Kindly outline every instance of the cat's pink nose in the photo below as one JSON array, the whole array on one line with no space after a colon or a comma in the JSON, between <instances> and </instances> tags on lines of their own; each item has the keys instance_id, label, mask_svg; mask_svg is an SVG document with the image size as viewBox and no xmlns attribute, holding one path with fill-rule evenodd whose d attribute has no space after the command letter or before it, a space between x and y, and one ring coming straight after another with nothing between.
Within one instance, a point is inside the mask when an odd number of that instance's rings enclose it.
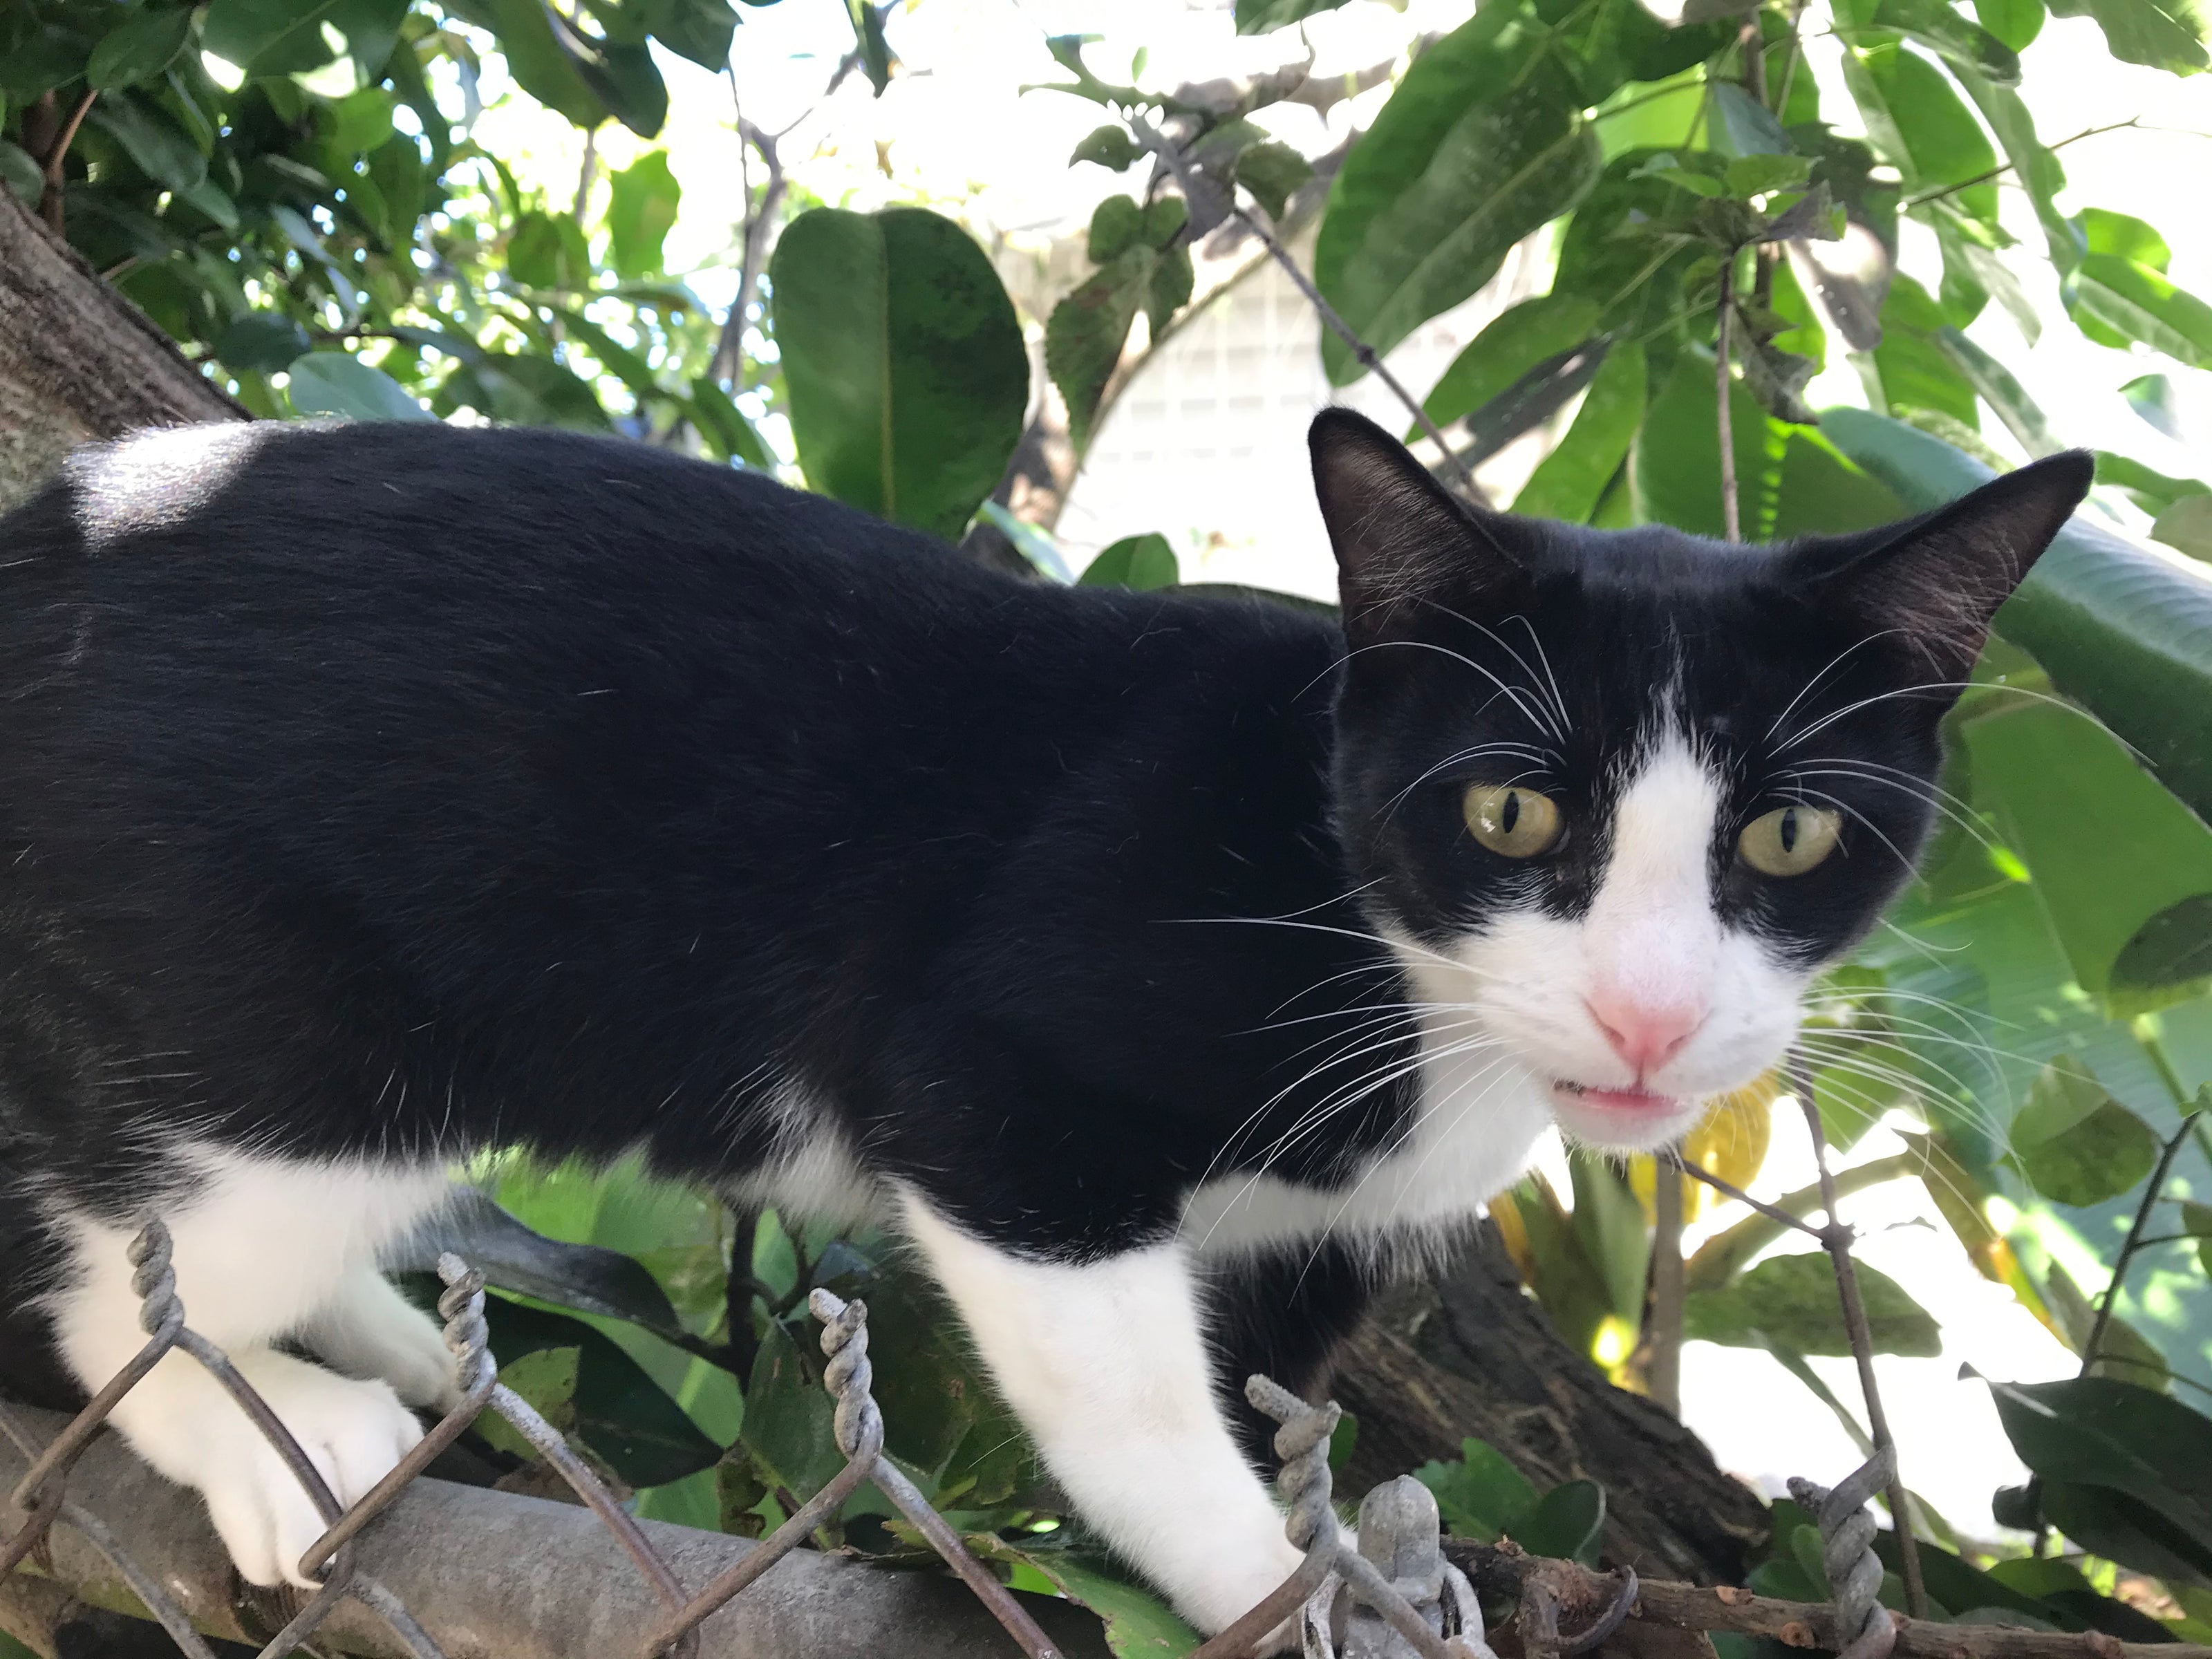
<instances>
[{"instance_id":1,"label":"cat's pink nose","mask_svg":"<svg viewBox=\"0 0 2212 1659\"><path fill-rule=\"evenodd\" d=\"M1656 1001L1602 987L1585 999L1585 1006L1613 1050L1634 1070L1639 1081L1674 1057L1702 1024L1706 1012L1702 1000Z\"/></svg>"}]
</instances>

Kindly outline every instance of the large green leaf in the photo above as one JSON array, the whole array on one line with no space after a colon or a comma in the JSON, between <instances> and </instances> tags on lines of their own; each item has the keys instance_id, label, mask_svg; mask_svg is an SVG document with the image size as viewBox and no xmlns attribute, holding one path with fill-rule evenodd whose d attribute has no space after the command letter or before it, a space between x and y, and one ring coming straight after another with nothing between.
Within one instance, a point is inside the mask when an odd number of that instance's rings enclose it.
<instances>
[{"instance_id":1,"label":"large green leaf","mask_svg":"<svg viewBox=\"0 0 2212 1659\"><path fill-rule=\"evenodd\" d=\"M2022 1170L2036 1190L2057 1201L2078 1207L2099 1204L2129 1191L2150 1173L2159 1155L2159 1139L2142 1120L2116 1101L2075 1057L2064 1054L2043 1068L2010 1129L2013 1146Z\"/></svg>"},{"instance_id":2,"label":"large green leaf","mask_svg":"<svg viewBox=\"0 0 2212 1659\"><path fill-rule=\"evenodd\" d=\"M91 52L85 76L89 88L104 90L149 80L161 74L182 50L190 33L191 16L190 10L146 10L131 15L104 36Z\"/></svg>"},{"instance_id":3,"label":"large green leaf","mask_svg":"<svg viewBox=\"0 0 2212 1659\"><path fill-rule=\"evenodd\" d=\"M1539 465L1511 506L1516 513L1577 523L1587 522L1626 459L1644 414L1647 392L1645 354L1641 345L1627 342L1613 347L1593 380L1571 428Z\"/></svg>"},{"instance_id":4,"label":"large green leaf","mask_svg":"<svg viewBox=\"0 0 2212 1659\"><path fill-rule=\"evenodd\" d=\"M1090 1609L1103 1620L1107 1646L1115 1659L1182 1659L1199 1644L1201 1638L1150 1591L1121 1576L1109 1563L1065 1547L1065 1529L1016 1545L994 1534L971 1534L966 1542L981 1559L1027 1566L1040 1573L1068 1600Z\"/></svg>"},{"instance_id":5,"label":"large green leaf","mask_svg":"<svg viewBox=\"0 0 2212 1659\"><path fill-rule=\"evenodd\" d=\"M572 1349L579 1354L570 1399L574 1413L573 1425L562 1425L632 1486L655 1486L710 1468L721 1455L721 1449L702 1433L685 1412L633 1358L602 1332L576 1319L492 1297L485 1304L493 1352L505 1368L526 1354Z\"/></svg>"},{"instance_id":6,"label":"large green leaf","mask_svg":"<svg viewBox=\"0 0 2212 1659\"><path fill-rule=\"evenodd\" d=\"M290 366L288 396L294 410L301 416L331 416L360 420L426 420L431 418L419 403L387 374L343 351L320 351L298 357Z\"/></svg>"},{"instance_id":7,"label":"large green leaf","mask_svg":"<svg viewBox=\"0 0 2212 1659\"><path fill-rule=\"evenodd\" d=\"M1731 385L1730 405L1742 527L1747 538L1778 538L1869 527L1894 520L1904 512L1895 494L1838 451L1819 429L1784 424L1766 415L1739 381ZM1638 434L1630 465L1644 516L1707 536L1722 534L1714 365L1709 355L1693 349L1680 356Z\"/></svg>"},{"instance_id":8,"label":"large green leaf","mask_svg":"<svg viewBox=\"0 0 2212 1659\"><path fill-rule=\"evenodd\" d=\"M180 130L160 106L142 94L125 94L97 100L86 118L114 140L148 178L173 191L190 192L207 179L207 159L189 135Z\"/></svg>"},{"instance_id":9,"label":"large green leaf","mask_svg":"<svg viewBox=\"0 0 2212 1659\"><path fill-rule=\"evenodd\" d=\"M1179 563L1167 538L1155 532L1119 539L1101 550L1084 569L1078 585L1119 586L1146 591L1176 586L1180 574Z\"/></svg>"},{"instance_id":10,"label":"large green leaf","mask_svg":"<svg viewBox=\"0 0 2212 1659\"><path fill-rule=\"evenodd\" d=\"M2062 16L2090 15L2097 21L2115 58L2182 74L2203 70L2212 63L2206 44L2212 41L2212 17L2201 0L2049 0L2049 10Z\"/></svg>"},{"instance_id":11,"label":"large green leaf","mask_svg":"<svg viewBox=\"0 0 2212 1659\"><path fill-rule=\"evenodd\" d=\"M2212 572L2178 554L2139 546L2078 515L2058 535L2012 599L1997 612L1997 631L2032 653L2061 692L2082 703L2148 760L2160 781L2203 817L2212 815L2212 746L2203 740L2212 724ZM1993 476L1990 469L1940 439L1863 410L1837 410L1825 415L1823 430L1840 448L1897 493L1913 511L1934 507L1964 495Z\"/></svg>"},{"instance_id":12,"label":"large green leaf","mask_svg":"<svg viewBox=\"0 0 2212 1659\"><path fill-rule=\"evenodd\" d=\"M1886 411L1893 415L1913 410L1935 411L1972 428L1978 427L1977 389L1939 338L1948 325L1942 310L1911 276L1896 272L1881 310L1882 339L1871 355Z\"/></svg>"},{"instance_id":13,"label":"large green leaf","mask_svg":"<svg viewBox=\"0 0 2212 1659\"><path fill-rule=\"evenodd\" d=\"M1339 173L1319 234L1313 264L1316 286L1352 328L1378 352L1391 349L1422 323L1472 295L1494 275L1506 253L1520 239L1573 206L1595 178L1601 161L1597 142L1581 120L1581 96L1547 25L1526 5L1500 0L1420 55ZM1332 382L1344 385L1364 371L1339 336L1323 331L1323 359Z\"/></svg>"},{"instance_id":14,"label":"large green leaf","mask_svg":"<svg viewBox=\"0 0 2212 1659\"><path fill-rule=\"evenodd\" d=\"M2041 142L2026 102L2012 88L1998 85L1973 70L1954 64L1952 74L1970 97L2013 166L2013 177L2027 192L2044 229L2051 258L2062 271L2069 270L2081 255L2079 234L2057 207L2056 198L2066 183L2063 167L2056 154Z\"/></svg>"},{"instance_id":15,"label":"large green leaf","mask_svg":"<svg viewBox=\"0 0 2212 1659\"><path fill-rule=\"evenodd\" d=\"M1830 1259L1823 1251L1768 1258L1727 1287L1692 1293L1686 1300L1684 1331L1687 1337L1735 1346L1763 1346L1771 1340L1806 1355L1844 1356L1851 1352ZM1937 1323L1896 1282L1862 1262L1855 1265L1875 1352L1924 1357L1940 1354L1942 1344Z\"/></svg>"},{"instance_id":16,"label":"large green leaf","mask_svg":"<svg viewBox=\"0 0 2212 1659\"><path fill-rule=\"evenodd\" d=\"M1968 21L1942 0L1879 0L1863 22L1877 30L1896 30L1950 61L1982 73L2000 84L2016 84L2021 73L2020 61L2014 47L1985 26ZM1856 45L1860 30L1838 27Z\"/></svg>"},{"instance_id":17,"label":"large green leaf","mask_svg":"<svg viewBox=\"0 0 2212 1659\"><path fill-rule=\"evenodd\" d=\"M1431 1461L1413 1472L1436 1498L1443 1517L1450 1530L1462 1536L1493 1543L1503 1534L1520 1540L1527 1521L1538 1507L1538 1493L1524 1474L1487 1443L1472 1437L1463 1440L1461 1458L1450 1462Z\"/></svg>"},{"instance_id":18,"label":"large green leaf","mask_svg":"<svg viewBox=\"0 0 2212 1659\"><path fill-rule=\"evenodd\" d=\"M2036 1384L1989 1383L2002 1425L2024 1464L2046 1482L2106 1489L2134 1500L2142 1510L2116 1506L2134 1520L2148 1514L2166 1545L2202 1575L2212 1565L2212 1419L2150 1389L2109 1378L2090 1377Z\"/></svg>"},{"instance_id":19,"label":"large green leaf","mask_svg":"<svg viewBox=\"0 0 2212 1659\"><path fill-rule=\"evenodd\" d=\"M645 154L626 169L612 175L607 218L611 261L619 276L633 279L651 276L662 268L664 239L677 218L682 190L672 173L665 149Z\"/></svg>"},{"instance_id":20,"label":"large green leaf","mask_svg":"<svg viewBox=\"0 0 2212 1659\"><path fill-rule=\"evenodd\" d=\"M2111 735L2081 714L2045 702L2030 702L1965 721L1963 734L1973 763L1976 798L1995 806L2008 841L2034 877L2034 888L2081 987L2095 994L2111 990L2114 963L2150 920L2194 896L2212 893L2212 833L2197 816L2144 771Z\"/></svg>"},{"instance_id":21,"label":"large green leaf","mask_svg":"<svg viewBox=\"0 0 2212 1659\"><path fill-rule=\"evenodd\" d=\"M1545 1494L1514 1538L1530 1555L1576 1560L1589 1567L1596 1566L1606 1515L1604 1490L1592 1480L1579 1480L1563 1483Z\"/></svg>"},{"instance_id":22,"label":"large green leaf","mask_svg":"<svg viewBox=\"0 0 2212 1659\"><path fill-rule=\"evenodd\" d=\"M2085 254L2073 278L2070 292L2075 305L2125 338L2140 341L2194 367L2212 368L2212 306L2179 288L2155 269L2119 255L2094 252Z\"/></svg>"},{"instance_id":23,"label":"large green leaf","mask_svg":"<svg viewBox=\"0 0 2212 1659\"><path fill-rule=\"evenodd\" d=\"M1996 167L1995 151L1975 118L1936 64L1893 43L1843 53L1844 76L1876 150L1900 170L1911 190L1952 187L1958 204L1978 218L1994 224L1997 217L1997 189L1987 176Z\"/></svg>"},{"instance_id":24,"label":"large green leaf","mask_svg":"<svg viewBox=\"0 0 2212 1659\"><path fill-rule=\"evenodd\" d=\"M869 215L820 208L800 216L783 233L771 262L775 326L799 459L811 486L880 515L954 538L998 483L1021 434L1028 398L1029 362L1012 307L987 257L960 226L926 210L896 208Z\"/></svg>"},{"instance_id":25,"label":"large green leaf","mask_svg":"<svg viewBox=\"0 0 2212 1659\"><path fill-rule=\"evenodd\" d=\"M452 9L459 17L495 33L514 79L531 95L583 128L595 128L612 113L600 91L586 79L556 32L541 0L456 0ZM292 10L288 0L234 0L234 3Z\"/></svg>"},{"instance_id":26,"label":"large green leaf","mask_svg":"<svg viewBox=\"0 0 2212 1659\"><path fill-rule=\"evenodd\" d=\"M780 1323L771 1323L764 1334L744 1393L745 1407L740 1436L757 1464L769 1479L803 1502L838 1474L846 1461L836 1443L833 1403L821 1382L819 1358L803 1358L791 1334Z\"/></svg>"},{"instance_id":27,"label":"large green leaf","mask_svg":"<svg viewBox=\"0 0 2212 1659\"><path fill-rule=\"evenodd\" d=\"M1520 301L1488 323L1452 361L1424 399L1425 410L1440 426L1448 425L1492 399L1537 363L1582 344L1589 337L1598 316L1597 302L1583 295L1554 294ZM1407 440L1411 442L1418 431L1409 430Z\"/></svg>"}]
</instances>

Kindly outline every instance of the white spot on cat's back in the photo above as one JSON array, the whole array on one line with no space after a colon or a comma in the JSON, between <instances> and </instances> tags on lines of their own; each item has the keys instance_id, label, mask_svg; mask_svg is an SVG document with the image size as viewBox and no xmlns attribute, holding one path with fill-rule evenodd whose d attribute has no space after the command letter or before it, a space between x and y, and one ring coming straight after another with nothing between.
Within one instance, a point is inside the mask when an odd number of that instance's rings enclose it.
<instances>
[{"instance_id":1,"label":"white spot on cat's back","mask_svg":"<svg viewBox=\"0 0 2212 1659\"><path fill-rule=\"evenodd\" d=\"M782 1215L849 1226L882 1218L882 1189L861 1166L832 1110L799 1085L786 1080L749 1109L766 1113L775 1138L771 1152L756 1167L728 1185L732 1205L742 1210L773 1205Z\"/></svg>"},{"instance_id":2,"label":"white spot on cat's back","mask_svg":"<svg viewBox=\"0 0 2212 1659\"><path fill-rule=\"evenodd\" d=\"M181 526L254 455L268 430L258 423L226 422L147 431L82 453L68 464L76 520L88 544L96 550L112 540L146 531Z\"/></svg>"}]
</instances>

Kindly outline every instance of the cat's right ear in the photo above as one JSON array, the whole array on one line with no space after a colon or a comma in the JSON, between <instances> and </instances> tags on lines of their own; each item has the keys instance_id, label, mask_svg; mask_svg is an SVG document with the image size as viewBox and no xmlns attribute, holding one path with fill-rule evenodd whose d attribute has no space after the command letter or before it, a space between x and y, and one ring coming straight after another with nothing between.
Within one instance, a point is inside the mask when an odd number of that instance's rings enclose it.
<instances>
[{"instance_id":1,"label":"cat's right ear","mask_svg":"<svg viewBox=\"0 0 2212 1659\"><path fill-rule=\"evenodd\" d=\"M1316 415L1308 438L1319 506L1338 561L1343 625L1355 647L1388 632L1391 617L1420 597L1457 605L1520 574L1497 529L1481 521L1489 517L1454 500L1403 445L1376 424L1351 410L1333 406Z\"/></svg>"}]
</instances>

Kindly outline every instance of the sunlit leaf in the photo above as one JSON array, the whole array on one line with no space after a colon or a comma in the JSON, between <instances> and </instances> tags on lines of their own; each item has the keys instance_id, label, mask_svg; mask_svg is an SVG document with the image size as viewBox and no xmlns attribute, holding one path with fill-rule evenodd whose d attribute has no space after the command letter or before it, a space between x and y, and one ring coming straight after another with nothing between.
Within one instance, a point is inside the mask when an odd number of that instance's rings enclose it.
<instances>
[{"instance_id":1,"label":"sunlit leaf","mask_svg":"<svg viewBox=\"0 0 2212 1659\"><path fill-rule=\"evenodd\" d=\"M1759 1346L1771 1339L1805 1355L1848 1355L1852 1352L1842 1317L1832 1266L1824 1251L1768 1258L1724 1288L1694 1292L1686 1299L1685 1335L1734 1346ZM1893 1280L1861 1261L1855 1266L1875 1352L1924 1357L1940 1354L1942 1344L1937 1323Z\"/></svg>"},{"instance_id":2,"label":"sunlit leaf","mask_svg":"<svg viewBox=\"0 0 2212 1659\"><path fill-rule=\"evenodd\" d=\"M429 415L415 398L383 372L343 351L317 351L300 357L290 365L287 395L295 411L302 416L333 416L358 420L428 420Z\"/></svg>"}]
</instances>

